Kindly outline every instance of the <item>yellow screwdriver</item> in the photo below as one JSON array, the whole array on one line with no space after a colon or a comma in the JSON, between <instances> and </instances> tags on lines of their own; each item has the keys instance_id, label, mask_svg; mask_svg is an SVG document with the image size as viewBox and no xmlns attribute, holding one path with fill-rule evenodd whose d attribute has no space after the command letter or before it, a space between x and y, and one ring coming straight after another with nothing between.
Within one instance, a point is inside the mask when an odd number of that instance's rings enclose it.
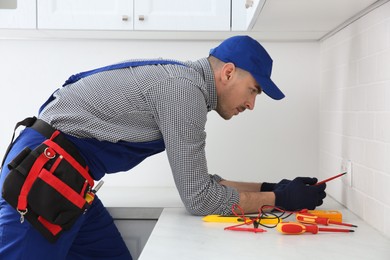
<instances>
[{"instance_id":1,"label":"yellow screwdriver","mask_svg":"<svg viewBox=\"0 0 390 260\"><path fill-rule=\"evenodd\" d=\"M331 220L329 218L319 217L309 213L297 213L296 216L296 220L302 223L311 224L315 224L328 225L330 224L347 226L352 227L358 227L355 225L349 224Z\"/></svg>"}]
</instances>

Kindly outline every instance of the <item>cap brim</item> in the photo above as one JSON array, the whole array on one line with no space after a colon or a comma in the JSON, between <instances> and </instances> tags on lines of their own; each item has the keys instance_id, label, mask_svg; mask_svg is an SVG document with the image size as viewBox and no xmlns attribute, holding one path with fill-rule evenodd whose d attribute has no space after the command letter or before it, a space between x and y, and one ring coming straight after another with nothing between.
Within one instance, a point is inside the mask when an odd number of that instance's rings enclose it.
<instances>
[{"instance_id":1,"label":"cap brim","mask_svg":"<svg viewBox=\"0 0 390 260\"><path fill-rule=\"evenodd\" d=\"M284 94L276 85L271 79L262 77L258 75L254 75L254 77L260 86L264 93L270 97L275 100L279 100L284 98L285 96Z\"/></svg>"}]
</instances>

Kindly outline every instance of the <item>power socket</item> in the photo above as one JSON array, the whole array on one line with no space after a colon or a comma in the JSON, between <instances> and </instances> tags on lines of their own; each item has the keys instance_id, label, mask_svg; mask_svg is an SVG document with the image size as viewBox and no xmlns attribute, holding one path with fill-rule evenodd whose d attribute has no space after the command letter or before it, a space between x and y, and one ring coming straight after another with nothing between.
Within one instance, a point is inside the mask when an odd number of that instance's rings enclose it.
<instances>
[{"instance_id":1,"label":"power socket","mask_svg":"<svg viewBox=\"0 0 390 260\"><path fill-rule=\"evenodd\" d=\"M343 159L341 165L341 172L347 172L347 174L343 177L343 181L350 187L352 187L352 168L352 161L347 159Z\"/></svg>"}]
</instances>

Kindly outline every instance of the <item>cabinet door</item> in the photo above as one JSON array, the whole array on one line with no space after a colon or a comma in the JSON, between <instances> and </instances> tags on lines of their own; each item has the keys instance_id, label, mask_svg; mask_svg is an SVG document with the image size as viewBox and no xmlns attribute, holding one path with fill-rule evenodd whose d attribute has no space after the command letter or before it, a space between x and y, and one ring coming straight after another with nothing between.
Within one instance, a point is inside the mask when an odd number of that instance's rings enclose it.
<instances>
[{"instance_id":1,"label":"cabinet door","mask_svg":"<svg viewBox=\"0 0 390 260\"><path fill-rule=\"evenodd\" d=\"M36 29L36 1L27 0L29 1L23 0L0 0L0 28L4 28L15 29L15 28L22 29Z\"/></svg>"},{"instance_id":2,"label":"cabinet door","mask_svg":"<svg viewBox=\"0 0 390 260\"><path fill-rule=\"evenodd\" d=\"M58 29L105 30L132 30L133 25L132 21L133 11L133 0L68 0L37 0L38 4L38 29Z\"/></svg>"},{"instance_id":3,"label":"cabinet door","mask_svg":"<svg viewBox=\"0 0 390 260\"><path fill-rule=\"evenodd\" d=\"M137 220L127 219L121 219L119 220L115 220L115 224L120 232L124 241L128 248L134 260L138 259L157 222L157 220L145 220L141 219Z\"/></svg>"},{"instance_id":4,"label":"cabinet door","mask_svg":"<svg viewBox=\"0 0 390 260\"><path fill-rule=\"evenodd\" d=\"M134 30L167 30L206 31L230 31L230 0L146 0L135 0L134 11Z\"/></svg>"},{"instance_id":5,"label":"cabinet door","mask_svg":"<svg viewBox=\"0 0 390 260\"><path fill-rule=\"evenodd\" d=\"M247 1L239 0L232 0L232 31L246 31L252 29L264 5L266 0L245 0Z\"/></svg>"}]
</instances>

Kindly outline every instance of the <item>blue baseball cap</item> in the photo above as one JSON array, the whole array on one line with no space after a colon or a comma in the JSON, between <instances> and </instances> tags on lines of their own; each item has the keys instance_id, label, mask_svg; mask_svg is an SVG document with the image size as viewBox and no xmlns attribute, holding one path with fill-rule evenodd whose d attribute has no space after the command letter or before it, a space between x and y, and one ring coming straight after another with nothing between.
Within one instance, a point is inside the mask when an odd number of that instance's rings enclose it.
<instances>
[{"instance_id":1,"label":"blue baseball cap","mask_svg":"<svg viewBox=\"0 0 390 260\"><path fill-rule=\"evenodd\" d=\"M285 96L282 92L271 79L272 65L273 61L265 49L261 45L259 42L248 36L234 36L225 40L218 46L210 50L210 55L211 55L226 63L230 62L239 68L248 71L255 79L265 93L274 100L279 100L285 97Z\"/></svg>"}]
</instances>

